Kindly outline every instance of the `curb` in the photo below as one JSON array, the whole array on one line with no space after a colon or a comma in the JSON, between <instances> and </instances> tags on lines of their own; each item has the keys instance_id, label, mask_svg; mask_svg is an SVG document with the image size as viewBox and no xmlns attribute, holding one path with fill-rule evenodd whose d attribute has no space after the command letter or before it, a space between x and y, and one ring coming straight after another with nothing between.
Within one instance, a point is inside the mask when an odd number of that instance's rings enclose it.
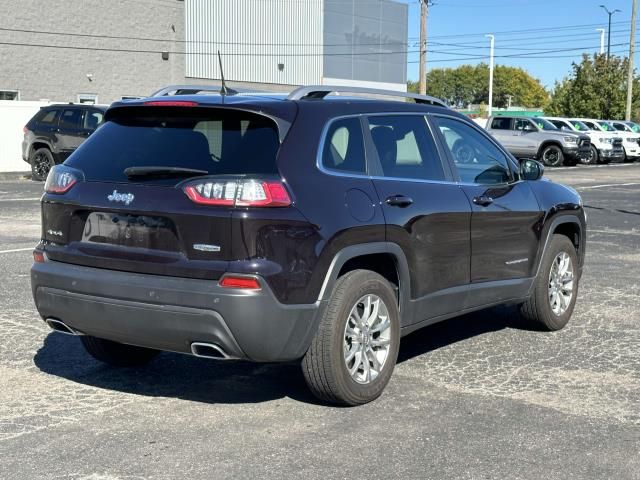
<instances>
[{"instance_id":1,"label":"curb","mask_svg":"<svg viewBox=\"0 0 640 480\"><path fill-rule=\"evenodd\" d=\"M22 172L0 172L0 181L15 180L31 180L31 172L27 171Z\"/></svg>"}]
</instances>

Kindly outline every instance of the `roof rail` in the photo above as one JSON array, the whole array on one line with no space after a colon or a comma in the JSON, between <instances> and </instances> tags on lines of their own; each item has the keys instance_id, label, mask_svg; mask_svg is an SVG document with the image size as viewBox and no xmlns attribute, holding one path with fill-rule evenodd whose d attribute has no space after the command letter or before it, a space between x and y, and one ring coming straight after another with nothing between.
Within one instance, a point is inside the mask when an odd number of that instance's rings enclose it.
<instances>
[{"instance_id":1,"label":"roof rail","mask_svg":"<svg viewBox=\"0 0 640 480\"><path fill-rule=\"evenodd\" d=\"M287 98L289 100L314 99L321 99L332 93L350 93L407 98L413 99L415 103L435 105L447 108L446 103L438 98L430 96L398 91L362 87L342 86L312 85L300 87L292 91Z\"/></svg>"},{"instance_id":2,"label":"roof rail","mask_svg":"<svg viewBox=\"0 0 640 480\"><path fill-rule=\"evenodd\" d=\"M223 94L221 85L190 85L169 85L151 94L151 97L154 97L170 95L193 95L208 92L219 94ZM240 93L256 92L255 90L243 89L232 89L227 86L227 91L229 95Z\"/></svg>"}]
</instances>

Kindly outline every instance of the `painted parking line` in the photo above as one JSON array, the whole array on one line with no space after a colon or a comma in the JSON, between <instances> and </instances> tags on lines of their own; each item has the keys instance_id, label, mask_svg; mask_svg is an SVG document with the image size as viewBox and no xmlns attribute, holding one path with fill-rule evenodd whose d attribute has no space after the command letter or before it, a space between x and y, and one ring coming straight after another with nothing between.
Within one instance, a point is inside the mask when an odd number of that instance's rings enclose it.
<instances>
[{"instance_id":1,"label":"painted parking line","mask_svg":"<svg viewBox=\"0 0 640 480\"><path fill-rule=\"evenodd\" d=\"M6 250L2 250L1 249L0 254L9 253L21 252L26 251L30 251L34 250L34 247L31 247L27 248L23 248Z\"/></svg>"},{"instance_id":2,"label":"painted parking line","mask_svg":"<svg viewBox=\"0 0 640 480\"><path fill-rule=\"evenodd\" d=\"M561 167L553 167L549 169L549 172L557 171L562 170L571 170L583 172L588 170L586 169L603 168L617 168L638 166L638 164L630 163L626 163L624 164L613 164L591 165L587 165L576 167L577 166Z\"/></svg>"},{"instance_id":3,"label":"painted parking line","mask_svg":"<svg viewBox=\"0 0 640 480\"><path fill-rule=\"evenodd\" d=\"M25 198L0 198L0 202L10 202L29 201L38 201L42 198L40 197L29 197Z\"/></svg>"},{"instance_id":4,"label":"painted parking line","mask_svg":"<svg viewBox=\"0 0 640 480\"><path fill-rule=\"evenodd\" d=\"M633 183L612 184L605 184L589 186L581 187L577 187L576 190L580 190L595 189L599 188L616 187L629 186L633 186L640 185L640 182L631 182Z\"/></svg>"}]
</instances>

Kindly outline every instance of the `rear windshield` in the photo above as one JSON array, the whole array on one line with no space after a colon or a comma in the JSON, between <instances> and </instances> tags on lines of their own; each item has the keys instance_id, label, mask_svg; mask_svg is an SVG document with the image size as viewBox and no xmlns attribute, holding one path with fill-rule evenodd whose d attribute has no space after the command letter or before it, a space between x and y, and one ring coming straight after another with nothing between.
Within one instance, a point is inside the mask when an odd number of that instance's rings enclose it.
<instances>
[{"instance_id":1,"label":"rear windshield","mask_svg":"<svg viewBox=\"0 0 640 480\"><path fill-rule=\"evenodd\" d=\"M239 110L148 107L135 108L131 107L105 123L69 157L65 164L83 171L87 181L129 181L123 170L130 167L179 167L206 171L209 175L228 174L277 174L276 158L279 147L277 127L274 121L261 115ZM135 180L146 182L152 179Z\"/></svg>"}]
</instances>

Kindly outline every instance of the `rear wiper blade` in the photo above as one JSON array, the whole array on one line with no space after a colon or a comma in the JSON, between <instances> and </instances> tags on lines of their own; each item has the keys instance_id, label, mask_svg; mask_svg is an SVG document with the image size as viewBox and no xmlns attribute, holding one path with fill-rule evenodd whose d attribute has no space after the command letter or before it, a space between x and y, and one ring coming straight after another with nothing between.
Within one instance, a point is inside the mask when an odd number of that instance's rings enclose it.
<instances>
[{"instance_id":1,"label":"rear wiper blade","mask_svg":"<svg viewBox=\"0 0 640 480\"><path fill-rule=\"evenodd\" d=\"M149 166L135 166L126 168L123 172L128 178L135 177L189 177L209 174L208 170L203 170L187 168L177 167Z\"/></svg>"}]
</instances>

